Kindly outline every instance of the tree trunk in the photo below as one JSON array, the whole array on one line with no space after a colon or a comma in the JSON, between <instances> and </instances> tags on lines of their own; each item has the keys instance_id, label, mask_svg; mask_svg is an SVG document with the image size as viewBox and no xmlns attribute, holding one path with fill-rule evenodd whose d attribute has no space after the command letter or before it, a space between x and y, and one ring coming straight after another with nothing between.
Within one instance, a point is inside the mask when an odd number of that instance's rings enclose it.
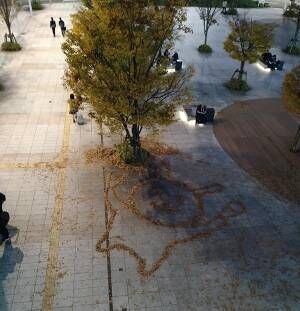
<instances>
[{"instance_id":1,"label":"tree trunk","mask_svg":"<svg viewBox=\"0 0 300 311\"><path fill-rule=\"evenodd\" d=\"M296 152L298 151L297 147L300 141L300 124L299 126L293 142L290 148L291 153L292 152Z\"/></svg>"},{"instance_id":2,"label":"tree trunk","mask_svg":"<svg viewBox=\"0 0 300 311\"><path fill-rule=\"evenodd\" d=\"M207 44L208 30L205 30L204 33L205 39L204 37L205 41L204 39L204 44L207 45Z\"/></svg>"},{"instance_id":3,"label":"tree trunk","mask_svg":"<svg viewBox=\"0 0 300 311\"><path fill-rule=\"evenodd\" d=\"M294 37L294 41L296 46L296 42L297 42L300 29L300 14L297 19L297 23L295 32Z\"/></svg>"},{"instance_id":4,"label":"tree trunk","mask_svg":"<svg viewBox=\"0 0 300 311\"><path fill-rule=\"evenodd\" d=\"M241 61L240 66L239 75L238 76L238 80L240 80L240 82L243 78L244 71L245 61Z\"/></svg>"},{"instance_id":5,"label":"tree trunk","mask_svg":"<svg viewBox=\"0 0 300 311\"><path fill-rule=\"evenodd\" d=\"M9 37L11 43L13 43L13 36L11 30L11 26L10 22L7 22L6 24L8 29Z\"/></svg>"},{"instance_id":6,"label":"tree trunk","mask_svg":"<svg viewBox=\"0 0 300 311\"><path fill-rule=\"evenodd\" d=\"M133 124L132 126L132 130L131 145L133 149L134 159L136 162L140 162L141 160L141 151L140 134L139 129L137 124Z\"/></svg>"}]
</instances>

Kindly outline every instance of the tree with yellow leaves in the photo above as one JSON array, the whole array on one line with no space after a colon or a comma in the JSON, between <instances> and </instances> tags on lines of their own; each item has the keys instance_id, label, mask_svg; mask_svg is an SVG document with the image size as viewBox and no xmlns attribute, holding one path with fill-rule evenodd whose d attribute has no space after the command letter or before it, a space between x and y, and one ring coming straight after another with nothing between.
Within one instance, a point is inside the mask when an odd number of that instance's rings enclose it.
<instances>
[{"instance_id":1,"label":"tree with yellow leaves","mask_svg":"<svg viewBox=\"0 0 300 311\"><path fill-rule=\"evenodd\" d=\"M265 24L250 20L245 15L242 17L238 16L229 23L231 30L231 32L224 43L224 49L229 53L230 57L239 61L240 61L240 68L235 71L230 80L226 85L230 89L247 91L249 88L246 81L242 80L246 73L244 69L247 62L252 63L256 62L262 54L271 48L273 35L273 26L269 24Z\"/></svg>"},{"instance_id":2,"label":"tree with yellow leaves","mask_svg":"<svg viewBox=\"0 0 300 311\"><path fill-rule=\"evenodd\" d=\"M293 113L300 114L300 65L296 67L290 72L286 75L284 80L283 87L283 97L284 103L288 111L289 111ZM300 126L299 124L298 130L295 137L290 149L291 152L297 152L297 147L299 143L300 139Z\"/></svg>"},{"instance_id":3,"label":"tree with yellow leaves","mask_svg":"<svg viewBox=\"0 0 300 311\"><path fill-rule=\"evenodd\" d=\"M190 31L185 25L186 17L183 0L167 0L165 6L157 6L157 0L121 0L117 1L109 0L92 1L91 5L83 7L73 16L72 27L62 48L65 54L68 67L65 73L65 81L67 86L72 89L75 94L80 94L91 106L97 120L108 126L111 131L122 131L124 135L125 160L129 162L139 162L143 160L143 151L141 147L140 138L143 129L148 128L152 129L158 126L169 124L173 119L176 106L184 101L187 96L185 83L192 73L190 68L170 74L166 74L170 61L162 56L162 50L173 47L175 41L181 31Z\"/></svg>"}]
</instances>

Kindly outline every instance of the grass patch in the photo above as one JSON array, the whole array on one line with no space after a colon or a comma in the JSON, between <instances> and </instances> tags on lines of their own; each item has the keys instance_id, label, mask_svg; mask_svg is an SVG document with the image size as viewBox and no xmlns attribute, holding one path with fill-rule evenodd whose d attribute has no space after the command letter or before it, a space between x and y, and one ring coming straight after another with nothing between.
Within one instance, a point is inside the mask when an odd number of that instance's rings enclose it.
<instances>
[{"instance_id":1,"label":"grass patch","mask_svg":"<svg viewBox=\"0 0 300 311\"><path fill-rule=\"evenodd\" d=\"M212 53L213 50L212 49L209 45L205 44L203 44L198 47L198 51L201 53L205 53L208 54Z\"/></svg>"},{"instance_id":2,"label":"grass patch","mask_svg":"<svg viewBox=\"0 0 300 311\"><path fill-rule=\"evenodd\" d=\"M241 80L234 78L224 83L225 87L229 89L230 90L237 91L241 91L245 92L250 90L250 87L245 80Z\"/></svg>"},{"instance_id":3,"label":"grass patch","mask_svg":"<svg viewBox=\"0 0 300 311\"><path fill-rule=\"evenodd\" d=\"M44 6L39 2L41 1L36 0L32 0L31 4L32 6L32 10L40 10L44 9Z\"/></svg>"},{"instance_id":4,"label":"grass patch","mask_svg":"<svg viewBox=\"0 0 300 311\"><path fill-rule=\"evenodd\" d=\"M6 42L2 43L1 47L2 51L20 51L22 48L20 44L16 42Z\"/></svg>"},{"instance_id":5,"label":"grass patch","mask_svg":"<svg viewBox=\"0 0 300 311\"><path fill-rule=\"evenodd\" d=\"M284 53L292 55L300 56L300 47L294 47L290 48L288 45L286 48L282 50Z\"/></svg>"}]
</instances>

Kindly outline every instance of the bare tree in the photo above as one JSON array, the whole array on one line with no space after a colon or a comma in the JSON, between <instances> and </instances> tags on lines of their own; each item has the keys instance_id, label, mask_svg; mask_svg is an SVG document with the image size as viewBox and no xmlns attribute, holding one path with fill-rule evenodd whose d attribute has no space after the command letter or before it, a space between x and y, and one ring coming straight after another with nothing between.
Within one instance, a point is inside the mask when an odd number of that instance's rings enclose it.
<instances>
[{"instance_id":1,"label":"bare tree","mask_svg":"<svg viewBox=\"0 0 300 311\"><path fill-rule=\"evenodd\" d=\"M205 0L200 3L204 6L198 8L199 12L200 19L201 19L203 23L204 39L204 43L203 45L207 46L208 33L211 26L215 25L217 22L216 16L219 14L221 10L220 5L220 1L214 0Z\"/></svg>"},{"instance_id":2,"label":"bare tree","mask_svg":"<svg viewBox=\"0 0 300 311\"><path fill-rule=\"evenodd\" d=\"M12 32L11 28L12 22L16 14L16 5L15 0L0 0L0 16L3 20L7 27L8 31L8 35L6 35L6 40L8 36L11 43L16 42L16 40L13 33Z\"/></svg>"}]
</instances>

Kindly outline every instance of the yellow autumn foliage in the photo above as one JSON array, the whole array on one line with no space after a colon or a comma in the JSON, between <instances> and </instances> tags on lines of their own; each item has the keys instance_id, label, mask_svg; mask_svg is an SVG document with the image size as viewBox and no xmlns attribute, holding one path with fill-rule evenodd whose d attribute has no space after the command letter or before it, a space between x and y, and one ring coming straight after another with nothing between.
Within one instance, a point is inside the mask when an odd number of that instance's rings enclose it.
<instances>
[{"instance_id":1,"label":"yellow autumn foliage","mask_svg":"<svg viewBox=\"0 0 300 311\"><path fill-rule=\"evenodd\" d=\"M283 97L284 103L288 110L292 112L299 113L300 113L300 65L296 67L290 72L286 75L284 80L283 87Z\"/></svg>"}]
</instances>

